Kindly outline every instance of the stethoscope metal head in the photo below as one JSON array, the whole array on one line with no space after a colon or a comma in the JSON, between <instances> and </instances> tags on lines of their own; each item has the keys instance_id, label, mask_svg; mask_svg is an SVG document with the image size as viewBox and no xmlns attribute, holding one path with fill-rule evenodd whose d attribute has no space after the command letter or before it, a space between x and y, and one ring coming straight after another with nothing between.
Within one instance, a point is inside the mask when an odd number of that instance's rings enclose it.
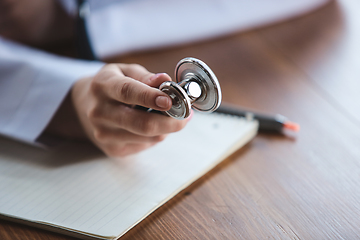
<instances>
[{"instance_id":1,"label":"stethoscope metal head","mask_svg":"<svg viewBox=\"0 0 360 240\"><path fill-rule=\"evenodd\" d=\"M179 61L175 69L175 74L176 82L165 82L160 86L160 90L164 92L170 96L173 104L170 110L166 111L167 114L172 117L178 119L185 119L191 114L191 107L202 112L214 112L220 105L222 97L220 85L215 75L209 67L205 63L198 59L190 57L188 57Z\"/></svg>"}]
</instances>

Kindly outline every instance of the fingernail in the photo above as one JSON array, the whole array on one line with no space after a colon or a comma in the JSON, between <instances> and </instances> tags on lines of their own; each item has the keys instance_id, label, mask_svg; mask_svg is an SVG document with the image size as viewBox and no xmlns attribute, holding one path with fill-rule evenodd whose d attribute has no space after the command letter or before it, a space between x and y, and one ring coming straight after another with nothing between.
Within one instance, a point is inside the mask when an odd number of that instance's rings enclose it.
<instances>
[{"instance_id":1,"label":"fingernail","mask_svg":"<svg viewBox=\"0 0 360 240\"><path fill-rule=\"evenodd\" d=\"M152 81L156 79L160 76L166 73L158 73L154 75L150 78L150 81Z\"/></svg>"},{"instance_id":2,"label":"fingernail","mask_svg":"<svg viewBox=\"0 0 360 240\"><path fill-rule=\"evenodd\" d=\"M171 104L171 101L169 97L162 96L158 96L155 100L156 105L160 108L165 109L166 109L170 108Z\"/></svg>"},{"instance_id":3,"label":"fingernail","mask_svg":"<svg viewBox=\"0 0 360 240\"><path fill-rule=\"evenodd\" d=\"M191 108L191 112L188 118L187 118L189 122L191 120L194 114L194 112Z\"/></svg>"}]
</instances>

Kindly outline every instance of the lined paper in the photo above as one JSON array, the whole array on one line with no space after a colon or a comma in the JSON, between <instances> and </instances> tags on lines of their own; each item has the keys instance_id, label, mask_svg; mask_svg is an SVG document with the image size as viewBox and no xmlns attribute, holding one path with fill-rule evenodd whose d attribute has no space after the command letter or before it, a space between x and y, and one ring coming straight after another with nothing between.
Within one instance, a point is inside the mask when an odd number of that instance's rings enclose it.
<instances>
[{"instance_id":1,"label":"lined paper","mask_svg":"<svg viewBox=\"0 0 360 240\"><path fill-rule=\"evenodd\" d=\"M177 133L169 135L168 138L154 147L129 157L114 159L106 158L100 151L89 145L82 143L69 143L53 150L38 149L5 139L0 138L0 211L3 216L9 216L39 223L45 223L84 234L103 239L113 239L122 235L137 223L176 194L212 168L227 156L250 140L256 133L258 123L236 117L217 114L205 114L195 113L193 118L183 130Z\"/></svg>"}]
</instances>

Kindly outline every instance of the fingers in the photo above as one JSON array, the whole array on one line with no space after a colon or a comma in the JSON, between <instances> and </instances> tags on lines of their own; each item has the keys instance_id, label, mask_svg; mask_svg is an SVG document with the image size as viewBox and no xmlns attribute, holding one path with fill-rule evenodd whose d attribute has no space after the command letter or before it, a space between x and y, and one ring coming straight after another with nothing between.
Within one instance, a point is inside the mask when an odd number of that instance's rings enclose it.
<instances>
[{"instance_id":1,"label":"fingers","mask_svg":"<svg viewBox=\"0 0 360 240\"><path fill-rule=\"evenodd\" d=\"M118 66L125 76L127 76L144 83L152 87L157 88L164 82L167 81L171 81L171 79L169 75L165 73L160 73L156 74L150 73L147 69L140 65L136 64L119 64L118 63L117 68Z\"/></svg>"},{"instance_id":2,"label":"fingers","mask_svg":"<svg viewBox=\"0 0 360 240\"><path fill-rule=\"evenodd\" d=\"M95 78L92 86L93 92L103 94L114 100L131 105L138 105L161 111L165 111L171 109L172 102L169 96L158 89L152 87L160 84L164 81L171 80L169 76L165 74L161 74L155 75L149 72L144 68L138 65L123 65L109 64L103 68L103 69Z\"/></svg>"},{"instance_id":3,"label":"fingers","mask_svg":"<svg viewBox=\"0 0 360 240\"><path fill-rule=\"evenodd\" d=\"M75 84L72 96L77 113L88 137L102 150L109 156L123 156L135 153L150 147L164 139L167 134L179 131L187 124L188 120L178 120L163 115L132 108L133 105L138 105L156 110L163 111L169 110L172 106L172 102L169 96L158 89L159 85L165 81L171 81L171 78L166 74L155 74L151 73L141 66L134 64L110 64L104 66L94 78L85 78Z\"/></svg>"},{"instance_id":4,"label":"fingers","mask_svg":"<svg viewBox=\"0 0 360 240\"><path fill-rule=\"evenodd\" d=\"M93 110L89 115L90 120L94 126L104 126L101 124L105 124L109 127L115 128L124 129L132 133L148 137L161 135L179 131L184 128L188 120L178 120L166 116L161 114L153 113L131 108L131 107L121 104L108 103L110 104L100 106Z\"/></svg>"}]
</instances>

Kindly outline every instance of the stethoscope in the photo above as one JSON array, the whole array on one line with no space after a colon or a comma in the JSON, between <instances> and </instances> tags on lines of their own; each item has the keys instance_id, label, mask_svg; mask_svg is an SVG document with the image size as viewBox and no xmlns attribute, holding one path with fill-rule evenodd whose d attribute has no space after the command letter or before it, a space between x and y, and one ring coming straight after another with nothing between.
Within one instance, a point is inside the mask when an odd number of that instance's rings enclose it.
<instances>
[{"instance_id":1,"label":"stethoscope","mask_svg":"<svg viewBox=\"0 0 360 240\"><path fill-rule=\"evenodd\" d=\"M201 112L214 112L220 105L222 97L220 85L215 75L209 67L205 63L198 59L190 57L188 57L179 61L175 69L175 76L176 82L168 81L161 84L159 89L169 95L173 102L171 109L165 112L168 115L177 119L184 119L190 116L191 108L192 108Z\"/></svg>"}]
</instances>

